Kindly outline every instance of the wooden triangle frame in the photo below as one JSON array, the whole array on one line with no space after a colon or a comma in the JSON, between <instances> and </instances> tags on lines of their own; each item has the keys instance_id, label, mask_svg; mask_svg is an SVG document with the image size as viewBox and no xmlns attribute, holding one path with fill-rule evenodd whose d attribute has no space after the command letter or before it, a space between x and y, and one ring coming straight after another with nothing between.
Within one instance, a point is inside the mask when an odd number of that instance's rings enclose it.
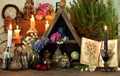
<instances>
[{"instance_id":1,"label":"wooden triangle frame","mask_svg":"<svg viewBox=\"0 0 120 76\"><path fill-rule=\"evenodd\" d=\"M45 37L45 38L49 36L47 35L49 35L51 31L58 19L59 19L60 15L62 16L68 28L71 32L73 36L75 39L76 43L78 43L79 47L81 47L80 38L77 33L71 22L70 22L66 13L63 9L59 8L55 16L47 30L44 34L43 37Z\"/></svg>"}]
</instances>

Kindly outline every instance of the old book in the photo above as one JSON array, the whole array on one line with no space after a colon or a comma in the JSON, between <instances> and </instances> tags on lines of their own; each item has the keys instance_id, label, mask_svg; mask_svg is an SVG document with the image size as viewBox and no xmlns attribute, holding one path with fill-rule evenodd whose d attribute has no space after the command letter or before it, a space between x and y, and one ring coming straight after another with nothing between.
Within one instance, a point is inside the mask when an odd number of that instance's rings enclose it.
<instances>
[{"instance_id":1,"label":"old book","mask_svg":"<svg viewBox=\"0 0 120 76\"><path fill-rule=\"evenodd\" d=\"M81 55L80 59L80 63L83 64L90 66L103 67L104 67L104 62L102 58L102 53L104 50L104 41L100 41L89 39L84 37L82 38L81 47L81 53L80 57ZM108 63L109 67L118 67L118 39L111 39L113 40L108 40L108 47L109 55L109 59L107 63Z\"/></svg>"}]
</instances>

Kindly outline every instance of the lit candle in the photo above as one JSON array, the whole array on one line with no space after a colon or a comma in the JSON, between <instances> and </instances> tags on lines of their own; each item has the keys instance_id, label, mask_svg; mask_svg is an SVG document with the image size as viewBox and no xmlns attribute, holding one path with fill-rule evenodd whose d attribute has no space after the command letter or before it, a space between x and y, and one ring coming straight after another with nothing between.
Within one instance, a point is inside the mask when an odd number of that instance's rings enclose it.
<instances>
[{"instance_id":1,"label":"lit candle","mask_svg":"<svg viewBox=\"0 0 120 76\"><path fill-rule=\"evenodd\" d=\"M107 38L108 35L107 30L107 26L105 24L104 29L104 51L106 51L107 53L108 49L108 36Z\"/></svg>"},{"instance_id":2,"label":"lit candle","mask_svg":"<svg viewBox=\"0 0 120 76\"><path fill-rule=\"evenodd\" d=\"M49 26L48 20L47 19L45 26L45 30L46 32Z\"/></svg>"},{"instance_id":3,"label":"lit candle","mask_svg":"<svg viewBox=\"0 0 120 76\"><path fill-rule=\"evenodd\" d=\"M33 14L30 19L30 22L31 30L34 30L35 26L35 20Z\"/></svg>"},{"instance_id":4,"label":"lit candle","mask_svg":"<svg viewBox=\"0 0 120 76\"><path fill-rule=\"evenodd\" d=\"M15 31L14 29L14 34L15 38L20 38L20 30L17 24Z\"/></svg>"},{"instance_id":5,"label":"lit candle","mask_svg":"<svg viewBox=\"0 0 120 76\"><path fill-rule=\"evenodd\" d=\"M27 32L27 33L36 32L37 34L37 31L35 27L35 19L33 15L31 15L30 22L30 28Z\"/></svg>"},{"instance_id":6,"label":"lit candle","mask_svg":"<svg viewBox=\"0 0 120 76\"><path fill-rule=\"evenodd\" d=\"M10 23L8 30L8 35L7 46L10 47L12 42L12 25Z\"/></svg>"}]
</instances>

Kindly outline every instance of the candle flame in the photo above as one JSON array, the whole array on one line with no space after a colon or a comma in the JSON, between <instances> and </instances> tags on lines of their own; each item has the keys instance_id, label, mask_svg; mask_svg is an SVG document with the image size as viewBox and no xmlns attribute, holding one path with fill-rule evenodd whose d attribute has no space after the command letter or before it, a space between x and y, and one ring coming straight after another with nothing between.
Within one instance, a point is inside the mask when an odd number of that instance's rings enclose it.
<instances>
[{"instance_id":1,"label":"candle flame","mask_svg":"<svg viewBox=\"0 0 120 76\"><path fill-rule=\"evenodd\" d=\"M16 27L17 31L19 28L18 24Z\"/></svg>"},{"instance_id":2,"label":"candle flame","mask_svg":"<svg viewBox=\"0 0 120 76\"><path fill-rule=\"evenodd\" d=\"M34 19L34 16L32 15L31 14L31 18Z\"/></svg>"},{"instance_id":3,"label":"candle flame","mask_svg":"<svg viewBox=\"0 0 120 76\"><path fill-rule=\"evenodd\" d=\"M12 24L10 24L9 27L10 30L12 30Z\"/></svg>"},{"instance_id":4,"label":"candle flame","mask_svg":"<svg viewBox=\"0 0 120 76\"><path fill-rule=\"evenodd\" d=\"M47 19L46 24L48 24L48 20Z\"/></svg>"},{"instance_id":5,"label":"candle flame","mask_svg":"<svg viewBox=\"0 0 120 76\"><path fill-rule=\"evenodd\" d=\"M107 30L107 25L105 25L104 28L104 30Z\"/></svg>"}]
</instances>

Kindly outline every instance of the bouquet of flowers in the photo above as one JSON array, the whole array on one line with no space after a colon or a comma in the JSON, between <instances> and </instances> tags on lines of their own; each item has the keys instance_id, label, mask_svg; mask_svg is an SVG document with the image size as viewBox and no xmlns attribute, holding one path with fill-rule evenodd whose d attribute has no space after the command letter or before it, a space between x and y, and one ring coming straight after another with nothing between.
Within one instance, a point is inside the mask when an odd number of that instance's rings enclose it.
<instances>
[{"instance_id":1,"label":"bouquet of flowers","mask_svg":"<svg viewBox=\"0 0 120 76\"><path fill-rule=\"evenodd\" d=\"M37 13L43 17L47 16L49 13L49 5L51 4L47 3L43 3L45 4L40 3L38 8L36 8Z\"/></svg>"},{"instance_id":2,"label":"bouquet of flowers","mask_svg":"<svg viewBox=\"0 0 120 76\"><path fill-rule=\"evenodd\" d=\"M37 15L36 13L36 17L35 15L36 19L40 20L46 18L44 19L52 20L54 18L55 14L52 4L46 3L42 3L44 4L40 3L38 7L36 9Z\"/></svg>"},{"instance_id":3,"label":"bouquet of flowers","mask_svg":"<svg viewBox=\"0 0 120 76\"><path fill-rule=\"evenodd\" d=\"M55 42L58 44L63 44L64 41L69 39L69 37L68 36L64 36L62 37L61 33L57 32L56 32L52 34L50 38L50 41Z\"/></svg>"},{"instance_id":4,"label":"bouquet of flowers","mask_svg":"<svg viewBox=\"0 0 120 76\"><path fill-rule=\"evenodd\" d=\"M61 34L58 32L54 33L53 33L50 38L51 41L53 42L57 41L61 39Z\"/></svg>"}]
</instances>

